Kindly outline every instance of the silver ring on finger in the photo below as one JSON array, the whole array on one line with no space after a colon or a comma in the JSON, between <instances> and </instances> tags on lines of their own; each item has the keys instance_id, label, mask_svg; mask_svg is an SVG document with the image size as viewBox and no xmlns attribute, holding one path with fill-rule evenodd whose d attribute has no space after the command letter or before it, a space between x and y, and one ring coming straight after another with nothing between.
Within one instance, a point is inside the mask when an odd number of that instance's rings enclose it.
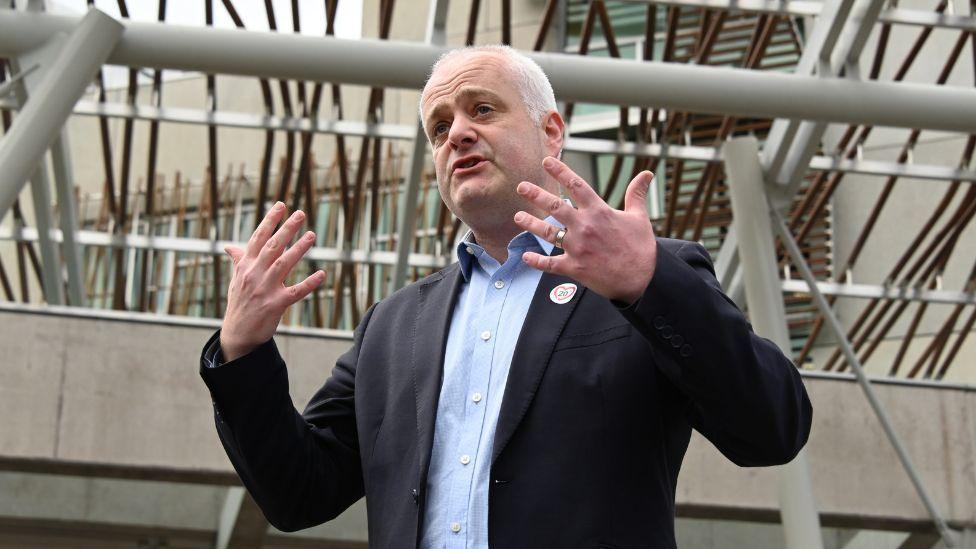
<instances>
[{"instance_id":1,"label":"silver ring on finger","mask_svg":"<svg viewBox=\"0 0 976 549\"><path fill-rule=\"evenodd\" d=\"M562 249L563 247L563 242L567 232L566 228L562 228L557 231L553 242L555 246Z\"/></svg>"}]
</instances>

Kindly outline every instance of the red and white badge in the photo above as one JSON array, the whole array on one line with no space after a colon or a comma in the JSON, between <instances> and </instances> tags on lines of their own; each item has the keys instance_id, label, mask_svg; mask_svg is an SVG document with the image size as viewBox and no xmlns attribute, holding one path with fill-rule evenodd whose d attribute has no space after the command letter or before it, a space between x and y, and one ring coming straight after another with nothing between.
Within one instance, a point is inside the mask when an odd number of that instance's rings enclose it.
<instances>
[{"instance_id":1,"label":"red and white badge","mask_svg":"<svg viewBox=\"0 0 976 549\"><path fill-rule=\"evenodd\" d=\"M570 283L565 283L557 286L552 289L549 296L552 302L558 304L564 304L570 301L578 290L576 284Z\"/></svg>"}]
</instances>

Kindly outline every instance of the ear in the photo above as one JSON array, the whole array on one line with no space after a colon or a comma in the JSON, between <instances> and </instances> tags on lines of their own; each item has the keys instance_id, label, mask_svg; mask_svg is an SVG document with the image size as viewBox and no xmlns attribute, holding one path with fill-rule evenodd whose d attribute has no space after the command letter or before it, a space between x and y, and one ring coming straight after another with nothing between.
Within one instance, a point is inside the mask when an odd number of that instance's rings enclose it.
<instances>
[{"instance_id":1,"label":"ear","mask_svg":"<svg viewBox=\"0 0 976 549\"><path fill-rule=\"evenodd\" d=\"M565 124L560 114L556 110L551 110L543 117L542 128L544 135L544 145L548 154L555 157L559 154L563 147L563 140Z\"/></svg>"}]
</instances>

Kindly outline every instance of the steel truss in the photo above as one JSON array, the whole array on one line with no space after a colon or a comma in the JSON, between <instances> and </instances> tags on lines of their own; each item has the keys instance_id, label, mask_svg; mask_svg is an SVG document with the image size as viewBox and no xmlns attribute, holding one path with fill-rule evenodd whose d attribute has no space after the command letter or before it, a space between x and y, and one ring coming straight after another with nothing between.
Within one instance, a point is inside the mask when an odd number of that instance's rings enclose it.
<instances>
[{"instance_id":1,"label":"steel truss","mask_svg":"<svg viewBox=\"0 0 976 549\"><path fill-rule=\"evenodd\" d=\"M593 1L587 8L578 54L602 48L610 59L542 52L552 32L562 32L557 0L547 2L532 53L548 72L571 120L574 103L623 104L617 138L569 135L565 151L615 159L609 181L593 183L609 203L619 198L626 159L633 170L654 169L662 183L657 232L669 236L726 243L715 264L721 281L741 303L741 271L734 253L736 242L720 153L723 141L749 131L762 137L776 117L766 142L767 168L784 184L783 200L797 200L790 222L800 242L812 250L820 288L825 295L897 302L972 304L970 291L948 291L898 280L876 285L835 284L824 210L837 180L851 173L963 184L976 181L971 155L954 166L915 163L910 152L897 162L868 160L860 153L861 139L851 139L835 150L821 144L821 130L829 123L869 128L878 125L963 131L976 127L976 91L969 88L852 78L855 60L872 28L896 25L970 33L976 26L971 16L883 7L879 1L797 2L679 0L633 3L647 7L644 36L617 38L605 2ZM248 31L229 0L222 1L239 30L181 27L160 23L123 21L118 46L107 54L106 63L156 68L151 102L136 103L131 78L126 102L109 103L105 97L73 104L73 114L97 117L102 125L107 182L103 208L96 225L114 234L111 238L141 252L139 310L145 310L146 277L165 255L188 251L217 256L220 252L200 242L235 240L243 230L238 206L228 235L217 234L229 176L216 168L217 127L249 128L265 132L266 146L253 197L245 184L233 187L234 203L253 203L259 217L270 200L283 199L311 211L328 192L329 216L341 216L334 241L317 243L313 260L370 266L369 272L346 269L327 285L366 288L366 304L384 292L375 290L374 273L396 287L447 261L460 224L443 208L432 213L423 202L431 191L430 175L423 173L424 142L415 125L383 123L381 87L418 89L432 60L443 51L429 30L427 44L388 42L392 1L381 1L380 40L355 41ZM208 127L211 165L199 198L179 199L179 183L167 212L199 222L197 234L184 234L194 243L184 251L127 228L141 215L152 225L160 209L153 186L162 183L149 162L145 193L128 191L132 120L166 123L191 124ZM218 110L209 76L207 110L164 107L159 72L169 68L259 77L265 104L264 115ZM81 19L34 12L0 11L0 56L25 56L51 44L53 36L72 31ZM360 161L347 158L343 144L333 167L341 185L316 184L310 145L320 138L362 138ZM344 119L335 82L373 85L366 121ZM381 142L403 144L412 141L407 169L380 174ZM105 130L110 117L126 120L120 175ZM136 266L115 263L115 307L128 309L124 289ZM376 228L390 192L401 195L394 227ZM317 310L314 324L336 326L344 307L356 316L363 308L356 302L333 306L331 323ZM26 247L40 243L43 257L50 257L51 246L17 228L5 236ZM318 96L325 81L332 82L334 109L330 115L319 115ZM818 22L801 47L793 18L811 16ZM0 100L0 111L22 118L28 104L9 96ZM276 169L271 154L276 134L285 134L288 153ZM107 252L115 247L82 230L76 243ZM475 43L479 8L472 4L466 42ZM784 293L810 295L803 282L784 280ZM797 58L764 65L764 58L781 56L792 42ZM621 59L620 44L641 48L636 60ZM68 269L73 303L80 285L76 267ZM62 220L64 243L71 241L75 222ZM281 110L271 98L277 86L281 91ZM795 65L795 75L781 73L775 68ZM335 0L329 0L326 17L334 18ZM353 237L353 233L368 224L369 235ZM71 196L58 185L59 203ZM963 211L957 221L961 229L969 220ZM220 316L219 300L214 300L213 316ZM270 27L277 29L274 13L268 13ZM298 30L299 20L293 13L291 30ZM663 40L664 55L653 55ZM307 81L318 82L308 96ZM437 22L437 2L429 20ZM727 59L741 49L739 61ZM212 293L219 294L219 273ZM39 230L37 237L59 233ZM226 263L212 260L210 270Z\"/></svg>"}]
</instances>

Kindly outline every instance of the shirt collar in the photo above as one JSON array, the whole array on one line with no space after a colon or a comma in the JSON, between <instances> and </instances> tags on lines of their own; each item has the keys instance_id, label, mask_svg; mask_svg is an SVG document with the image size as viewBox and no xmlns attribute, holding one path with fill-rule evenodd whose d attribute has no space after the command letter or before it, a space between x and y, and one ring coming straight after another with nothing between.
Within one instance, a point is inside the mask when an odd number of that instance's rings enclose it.
<instances>
[{"instance_id":1,"label":"shirt collar","mask_svg":"<svg viewBox=\"0 0 976 549\"><path fill-rule=\"evenodd\" d=\"M476 261L482 254L486 253L483 247L476 243L473 232L469 229L457 246L456 251L462 274L467 283L470 279L471 271ZM535 251L539 248L547 255L551 255L554 244L533 233L523 231L514 237L508 245L509 255L514 251L529 249L539 247ZM563 224L550 215L542 221L561 228L566 228ZM572 206L572 202L565 197L563 201Z\"/></svg>"}]
</instances>

